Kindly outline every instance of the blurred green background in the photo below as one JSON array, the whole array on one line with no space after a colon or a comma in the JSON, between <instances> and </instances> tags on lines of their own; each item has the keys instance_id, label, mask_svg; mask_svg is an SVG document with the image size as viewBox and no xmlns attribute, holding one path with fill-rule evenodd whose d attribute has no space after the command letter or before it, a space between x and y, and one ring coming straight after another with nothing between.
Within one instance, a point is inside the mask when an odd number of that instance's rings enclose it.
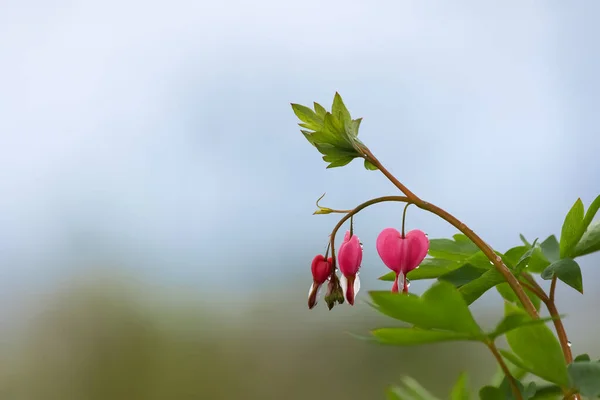
<instances>
[{"instance_id":1,"label":"blurred green background","mask_svg":"<svg viewBox=\"0 0 600 400\"><path fill-rule=\"evenodd\" d=\"M410 375L441 398L446 398L460 371L468 371L473 389L489 382L497 367L484 346L474 343L455 343L408 348L387 347L361 340L352 335L366 336L370 328L395 325L393 321L379 316L362 301L355 307L337 307L331 312L323 306L309 312L295 294L301 290L293 284L291 292L269 293L236 304L236 309L222 307L232 300L226 291L210 299L180 287L156 286L114 270L109 275L100 271L64 283L53 292L37 296L26 317L4 332L0 386L2 399L54 400L137 399L383 399L386 386L400 382L401 376ZM497 308L475 306L475 313L482 326L491 327L500 317ZM584 335L576 344L591 354L599 354L600 347L592 335ZM597 321L581 320L586 330L597 328Z\"/></svg>"}]
</instances>

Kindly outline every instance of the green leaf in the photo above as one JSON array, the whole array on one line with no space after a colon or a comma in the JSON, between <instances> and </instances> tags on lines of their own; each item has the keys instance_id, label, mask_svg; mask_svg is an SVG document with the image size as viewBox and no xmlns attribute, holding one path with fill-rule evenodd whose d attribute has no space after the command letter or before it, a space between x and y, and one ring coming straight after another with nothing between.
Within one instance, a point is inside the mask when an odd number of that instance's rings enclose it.
<instances>
[{"instance_id":1,"label":"green leaf","mask_svg":"<svg viewBox=\"0 0 600 400\"><path fill-rule=\"evenodd\" d=\"M323 159L328 162L330 162L330 164L325 168L332 168L341 167L346 165L350 163L355 157L342 157L336 158L326 159L327 156L323 157Z\"/></svg>"},{"instance_id":2,"label":"green leaf","mask_svg":"<svg viewBox=\"0 0 600 400\"><path fill-rule=\"evenodd\" d=\"M568 366L568 372L573 384L574 389L576 389L584 396L592 398L600 396L600 362L582 361L573 363Z\"/></svg>"},{"instance_id":3,"label":"green leaf","mask_svg":"<svg viewBox=\"0 0 600 400\"><path fill-rule=\"evenodd\" d=\"M316 113L308 107L298 104L291 103L294 114L303 122L304 127L317 131L321 129L323 125L323 117L321 117Z\"/></svg>"},{"instance_id":4,"label":"green leaf","mask_svg":"<svg viewBox=\"0 0 600 400\"><path fill-rule=\"evenodd\" d=\"M546 267L550 265L550 262L544 254L540 246L534 250L531 257L529 263L529 267L526 269L531 273L541 273Z\"/></svg>"},{"instance_id":5,"label":"green leaf","mask_svg":"<svg viewBox=\"0 0 600 400\"><path fill-rule=\"evenodd\" d=\"M414 379L408 376L402 377L402 383L407 392L407 393L411 395L413 399L418 400L436 400L438 399L429 392L418 382Z\"/></svg>"},{"instance_id":6,"label":"green leaf","mask_svg":"<svg viewBox=\"0 0 600 400\"><path fill-rule=\"evenodd\" d=\"M474 341L472 334L447 331L426 330L417 328L406 328L398 327L396 328L382 328L376 329L371 332L380 343L401 346L408 346L450 341Z\"/></svg>"},{"instance_id":7,"label":"green leaf","mask_svg":"<svg viewBox=\"0 0 600 400\"><path fill-rule=\"evenodd\" d=\"M460 235L455 235L455 240L447 239L431 239L430 241L429 254L433 257L457 261L461 261L473 254L479 251L476 245L465 237L459 234ZM457 237L460 240L456 240Z\"/></svg>"},{"instance_id":8,"label":"green leaf","mask_svg":"<svg viewBox=\"0 0 600 400\"><path fill-rule=\"evenodd\" d=\"M460 287L459 290L466 302L469 305L479 298L490 289L499 284L505 282L504 277L495 269L490 269L478 278Z\"/></svg>"},{"instance_id":9,"label":"green leaf","mask_svg":"<svg viewBox=\"0 0 600 400\"><path fill-rule=\"evenodd\" d=\"M468 379L467 374L463 372L460 375L451 392L451 400L469 400L470 396L468 388Z\"/></svg>"},{"instance_id":10,"label":"green leaf","mask_svg":"<svg viewBox=\"0 0 600 400\"><path fill-rule=\"evenodd\" d=\"M462 263L449 260L434 258L426 258L417 269L410 271L407 276L409 280L435 279L446 273L456 269L460 267ZM386 281L395 281L395 272L390 272L378 278L381 280Z\"/></svg>"},{"instance_id":11,"label":"green leaf","mask_svg":"<svg viewBox=\"0 0 600 400\"><path fill-rule=\"evenodd\" d=\"M470 264L466 264L461 267L457 269L447 273L439 277L439 280L445 281L451 283L455 286L459 287L464 285L478 278L482 275L488 270L480 268L474 266Z\"/></svg>"},{"instance_id":12,"label":"green leaf","mask_svg":"<svg viewBox=\"0 0 600 400\"><path fill-rule=\"evenodd\" d=\"M527 370L544 379L562 386L568 386L569 378L560 345L553 333L545 324L529 324L517 328L506 333L506 337L510 347L514 353L518 356L522 364L516 363L509 359L514 364ZM507 315L520 314L525 318L532 319L524 311L519 308L508 303L505 304Z\"/></svg>"},{"instance_id":13,"label":"green leaf","mask_svg":"<svg viewBox=\"0 0 600 400\"><path fill-rule=\"evenodd\" d=\"M522 308L524 307L508 283L504 282L496 286L497 291L499 292L504 299ZM523 289L537 310L539 311L541 304L541 299L536 295L525 287Z\"/></svg>"},{"instance_id":14,"label":"green leaf","mask_svg":"<svg viewBox=\"0 0 600 400\"><path fill-rule=\"evenodd\" d=\"M560 260L560 246L558 241L555 235L551 235L545 240L540 244L541 250L544 255L548 261L553 262Z\"/></svg>"},{"instance_id":15,"label":"green leaf","mask_svg":"<svg viewBox=\"0 0 600 400\"><path fill-rule=\"evenodd\" d=\"M555 385L544 385L546 386L537 387L536 392L532 399L539 400L554 400L563 398L563 394L562 390L559 386Z\"/></svg>"},{"instance_id":16,"label":"green leaf","mask_svg":"<svg viewBox=\"0 0 600 400\"><path fill-rule=\"evenodd\" d=\"M577 200L568 213L564 221L561 232L560 243L560 258L571 257L571 253L581 238L584 232L583 226L584 212L584 206L580 198Z\"/></svg>"},{"instance_id":17,"label":"green leaf","mask_svg":"<svg viewBox=\"0 0 600 400\"><path fill-rule=\"evenodd\" d=\"M574 362L589 361L591 361L591 359L589 355L587 354L582 354L575 357Z\"/></svg>"},{"instance_id":18,"label":"green leaf","mask_svg":"<svg viewBox=\"0 0 600 400\"><path fill-rule=\"evenodd\" d=\"M350 124L351 120L351 116L342 99L340 95L336 91L334 98L332 106L332 114L344 125Z\"/></svg>"},{"instance_id":19,"label":"green leaf","mask_svg":"<svg viewBox=\"0 0 600 400\"><path fill-rule=\"evenodd\" d=\"M516 385L518 389L521 394L523 400L529 399L535 395L536 391L536 386L537 386L535 382L529 382L526 388L521 382L517 380ZM516 400L510 384L508 378L505 377L502 382L499 388L505 393L507 399Z\"/></svg>"},{"instance_id":20,"label":"green leaf","mask_svg":"<svg viewBox=\"0 0 600 400\"><path fill-rule=\"evenodd\" d=\"M531 248L529 249L519 258L514 267L514 274L518 275L527 267L532 255L536 248L536 244L538 239L535 239L533 243Z\"/></svg>"},{"instance_id":21,"label":"green leaf","mask_svg":"<svg viewBox=\"0 0 600 400\"><path fill-rule=\"evenodd\" d=\"M600 195L595 198L595 199L591 204L586 213L583 222L583 230L585 231L588 227L592 221L600 207Z\"/></svg>"},{"instance_id":22,"label":"green leaf","mask_svg":"<svg viewBox=\"0 0 600 400\"><path fill-rule=\"evenodd\" d=\"M394 387L389 387L386 391L386 400L408 400L409 398L402 393L400 388Z\"/></svg>"},{"instance_id":23,"label":"green leaf","mask_svg":"<svg viewBox=\"0 0 600 400\"><path fill-rule=\"evenodd\" d=\"M600 251L600 220L590 225L575 248L573 252L573 256L577 257L589 254L595 252Z\"/></svg>"},{"instance_id":24,"label":"green leaf","mask_svg":"<svg viewBox=\"0 0 600 400\"><path fill-rule=\"evenodd\" d=\"M498 388L491 386L485 386L479 390L479 396L480 400L506 400L506 395L504 391Z\"/></svg>"},{"instance_id":25,"label":"green leaf","mask_svg":"<svg viewBox=\"0 0 600 400\"><path fill-rule=\"evenodd\" d=\"M525 314L519 313L511 313L506 315L497 326L496 329L487 335L491 338L496 338L522 326L525 326L539 324L543 324L553 320L553 317L549 317L541 318L533 320Z\"/></svg>"},{"instance_id":26,"label":"green leaf","mask_svg":"<svg viewBox=\"0 0 600 400\"><path fill-rule=\"evenodd\" d=\"M512 248L508 250L501 256L504 262L509 268L513 269L516 265L520 258L530 249L526 246L518 246Z\"/></svg>"},{"instance_id":27,"label":"green leaf","mask_svg":"<svg viewBox=\"0 0 600 400\"><path fill-rule=\"evenodd\" d=\"M420 297L410 294L401 294L384 291L376 291L370 292L371 298L382 313L389 316L412 324L420 328L448 330L454 332L467 333L477 338L481 337L481 329L475 321L466 303L455 287L449 283L437 281Z\"/></svg>"},{"instance_id":28,"label":"green leaf","mask_svg":"<svg viewBox=\"0 0 600 400\"><path fill-rule=\"evenodd\" d=\"M576 261L569 258L565 258L553 263L544 270L541 275L542 279L549 280L555 276L562 281L576 290L583 294L582 277L580 268Z\"/></svg>"},{"instance_id":29,"label":"green leaf","mask_svg":"<svg viewBox=\"0 0 600 400\"><path fill-rule=\"evenodd\" d=\"M364 162L364 165L365 169L370 170L376 170L379 168L367 160L365 158Z\"/></svg>"},{"instance_id":30,"label":"green leaf","mask_svg":"<svg viewBox=\"0 0 600 400\"><path fill-rule=\"evenodd\" d=\"M521 240L524 244L525 246L530 247L531 245L524 236L523 234L519 234L519 236Z\"/></svg>"},{"instance_id":31,"label":"green leaf","mask_svg":"<svg viewBox=\"0 0 600 400\"><path fill-rule=\"evenodd\" d=\"M324 119L325 115L327 112L325 108L318 103L314 102L314 109L316 114L322 119Z\"/></svg>"}]
</instances>

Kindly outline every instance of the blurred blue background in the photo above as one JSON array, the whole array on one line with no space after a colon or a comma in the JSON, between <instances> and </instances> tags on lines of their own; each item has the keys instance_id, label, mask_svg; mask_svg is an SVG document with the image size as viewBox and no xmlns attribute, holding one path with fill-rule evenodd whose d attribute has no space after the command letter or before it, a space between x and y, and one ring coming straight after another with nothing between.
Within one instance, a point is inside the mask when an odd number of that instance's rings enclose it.
<instances>
[{"instance_id":1,"label":"blurred blue background","mask_svg":"<svg viewBox=\"0 0 600 400\"><path fill-rule=\"evenodd\" d=\"M472 382L484 383L494 371L493 361L476 346L457 344L413 349L381 348L348 337L385 323L364 303L366 290L387 288L375 278L386 272L373 247L380 229L400 224L402 206L387 204L367 210L356 219L356 231L365 245L359 305L307 311L306 302L312 257L323 250L337 216L311 216L316 198L327 191L323 206L348 209L369 198L398 192L380 173L365 170L357 160L345 168L330 170L300 133L289 102L311 105L314 100L328 107L338 90L354 117L364 117L360 136L380 160L415 193L455 214L500 251L519 244L519 232L531 240L559 233L564 216L578 196L587 206L600 191L599 89L598 2L481 3L465 1L253 1L0 1L0 301L0 387L3 399L268 399L383 398L383 387L410 373L442 398L461 369L474 370ZM594 254L581 260L587 293L583 297L563 286L557 293L575 353L599 354L600 348L588 333L600 297L594 286L600 258ZM451 225L411 208L407 227L424 229L432 238L454 235ZM493 291L473 305L483 323L493 324L500 297ZM414 282L410 289L421 293L431 282Z\"/></svg>"}]
</instances>

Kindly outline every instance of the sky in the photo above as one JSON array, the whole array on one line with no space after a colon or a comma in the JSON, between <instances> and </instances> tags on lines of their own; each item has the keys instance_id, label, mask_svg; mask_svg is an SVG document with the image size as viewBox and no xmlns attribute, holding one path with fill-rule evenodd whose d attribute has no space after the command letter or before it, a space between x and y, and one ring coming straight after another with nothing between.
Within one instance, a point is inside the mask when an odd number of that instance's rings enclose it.
<instances>
[{"instance_id":1,"label":"sky","mask_svg":"<svg viewBox=\"0 0 600 400\"><path fill-rule=\"evenodd\" d=\"M195 287L205 292L279 290L297 278L310 283L309 260L324 249L336 216L312 216L315 200L325 192L324 206L347 209L370 198L398 192L384 177L355 163L331 171L301 135L289 103L311 104L314 100L329 107L337 90L355 118L363 116L360 137L380 160L415 193L455 214L500 251L519 244L519 232L532 239L559 233L564 215L579 196L587 206L600 192L600 140L597 108L600 98L597 2L349 1L316 2L242 1L51 1L3 0L0 5L0 189L0 283L7 297L93 267L125 267L152 279ZM355 220L359 235L366 246L364 276L372 281L385 271L372 246L380 229L400 225L401 206L386 204L365 212ZM449 237L456 230L432 216L411 209L406 226L425 230L432 237ZM582 260L584 274L594 274L595 256Z\"/></svg>"}]
</instances>

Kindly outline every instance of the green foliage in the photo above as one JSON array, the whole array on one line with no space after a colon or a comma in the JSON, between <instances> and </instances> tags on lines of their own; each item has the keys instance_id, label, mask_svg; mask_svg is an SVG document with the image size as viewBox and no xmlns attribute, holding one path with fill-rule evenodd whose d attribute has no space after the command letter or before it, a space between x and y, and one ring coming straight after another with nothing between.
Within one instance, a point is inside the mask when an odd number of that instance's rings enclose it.
<instances>
[{"instance_id":1,"label":"green foliage","mask_svg":"<svg viewBox=\"0 0 600 400\"><path fill-rule=\"evenodd\" d=\"M519 312L513 312L512 308L499 323L494 331L490 332L487 336L493 339L509 332L520 327L539 324L543 324L554 319L553 317L540 318L535 320L533 320L526 314L519 309Z\"/></svg>"},{"instance_id":2,"label":"green foliage","mask_svg":"<svg viewBox=\"0 0 600 400\"><path fill-rule=\"evenodd\" d=\"M386 398L389 400L439 400L429 392L421 385L415 380L409 377L403 377L401 386L393 386L389 388L386 392Z\"/></svg>"},{"instance_id":3,"label":"green foliage","mask_svg":"<svg viewBox=\"0 0 600 400\"><path fill-rule=\"evenodd\" d=\"M560 344L550 329L545 324L525 324L506 333L506 337L511 349L517 358L510 359L514 364L541 377L546 380L564 386L568 385L569 379ZM530 316L520 309L506 302L506 315L521 315L524 320L531 320Z\"/></svg>"},{"instance_id":4,"label":"green foliage","mask_svg":"<svg viewBox=\"0 0 600 400\"><path fill-rule=\"evenodd\" d=\"M565 393L596 397L600 396L600 362L593 361L585 354L577 357L568 367L564 359L569 359L566 342L561 344L547 323L554 320L557 331L562 332L555 305L555 293L546 294L536 281L536 273L544 280L557 279L583 293L582 269L574 259L600 250L600 222L592 222L600 207L600 195L590 205L586 213L582 200L578 198L564 218L559 239L552 234L540 243L537 238L531 242L523 235L519 235L522 245L515 246L502 253L495 251L495 259L489 259L482 250L489 254L489 248L482 240L475 239L476 244L461 232L450 239L438 238L429 240L428 258L422 261L419 267L407 274L409 280L436 279L434 283L421 295L375 291L369 292L373 307L386 316L408 323L409 327L387 327L371 330L372 340L386 345L409 346L452 341L479 341L491 349L502 368L492 383L479 390L479 397L486 400L562 398ZM365 158L364 165L367 170L377 170L376 159L366 155L371 153L357 138L361 119L353 120L341 97L336 93L330 112L315 102L314 109L293 104L294 111L301 121L302 133L324 156L329 168L346 165L355 158ZM504 300L505 308L504 316L491 331L484 332L472 315L468 306L495 287ZM405 377L402 385L389 388L387 398L391 400L435 400L432 396L415 381ZM539 312L543 302L551 313L551 317L539 318L527 303L525 308L516 294L518 288L511 282L512 288L506 281L506 272L498 261L503 263L519 282L535 308ZM459 226L436 207L414 197L386 173L387 177L394 183L420 208L434 213L453 224ZM450 393L451 400L470 399L466 375L462 373ZM498 350L494 340L504 335L511 350ZM378 278L385 281L393 281L396 277L392 271ZM324 214L334 212L321 207L318 213ZM522 382L530 373L534 381ZM469 232L464 225L460 224L460 231ZM567 340L561 332L560 339Z\"/></svg>"},{"instance_id":5,"label":"green foliage","mask_svg":"<svg viewBox=\"0 0 600 400\"><path fill-rule=\"evenodd\" d=\"M371 332L378 342L385 344L404 346L418 345L431 343L453 341L472 341L480 340L480 337L473 334L448 331L428 330L417 328L382 328L376 329Z\"/></svg>"},{"instance_id":6,"label":"green foliage","mask_svg":"<svg viewBox=\"0 0 600 400\"><path fill-rule=\"evenodd\" d=\"M479 298L490 289L499 284L505 282L504 277L495 269L490 269L478 278L460 287L459 291L463 296L468 305L470 304Z\"/></svg>"},{"instance_id":7,"label":"green foliage","mask_svg":"<svg viewBox=\"0 0 600 400\"><path fill-rule=\"evenodd\" d=\"M464 235L460 234L453 235L454 240L448 239L430 239L429 255L436 258L447 259L445 260L461 261L470 256L478 252L479 250L475 244Z\"/></svg>"},{"instance_id":8,"label":"green foliage","mask_svg":"<svg viewBox=\"0 0 600 400\"><path fill-rule=\"evenodd\" d=\"M600 207L600 195L592 203L584 216L584 207L581 198L577 200L567 215L563 224L560 243L560 258L572 258L589 254L593 252L600 251L600 222L590 225L597 212Z\"/></svg>"},{"instance_id":9,"label":"green foliage","mask_svg":"<svg viewBox=\"0 0 600 400\"><path fill-rule=\"evenodd\" d=\"M468 387L468 379L467 374L463 372L459 377L452 390L450 396L451 400L470 400L470 395Z\"/></svg>"},{"instance_id":10,"label":"green foliage","mask_svg":"<svg viewBox=\"0 0 600 400\"><path fill-rule=\"evenodd\" d=\"M541 274L542 279L549 280L555 276L562 281L581 293L583 292L582 274L579 265L572 259L566 258L555 262L548 266Z\"/></svg>"},{"instance_id":11,"label":"green foliage","mask_svg":"<svg viewBox=\"0 0 600 400\"><path fill-rule=\"evenodd\" d=\"M498 285L497 284L496 289L505 300L508 301L521 308L523 308L522 304L510 286L506 283L502 283ZM527 288L524 288L524 290L527 295L532 302L535 308L539 311L541 306L541 299ZM522 275L528 275L527 273Z\"/></svg>"},{"instance_id":12,"label":"green foliage","mask_svg":"<svg viewBox=\"0 0 600 400\"><path fill-rule=\"evenodd\" d=\"M589 397L596 397L600 396L600 362L596 361L588 361L580 360L573 363L568 366L568 371L572 384L572 388L578 390L583 395Z\"/></svg>"},{"instance_id":13,"label":"green foliage","mask_svg":"<svg viewBox=\"0 0 600 400\"><path fill-rule=\"evenodd\" d=\"M600 221L597 221L589 226L588 230L582 235L581 239L575 248L573 252L573 256L576 257L583 256L595 252L600 251Z\"/></svg>"},{"instance_id":14,"label":"green foliage","mask_svg":"<svg viewBox=\"0 0 600 400\"><path fill-rule=\"evenodd\" d=\"M468 334L475 338L482 336L482 331L475 321L463 298L454 286L445 282L437 282L420 297L413 295L400 295L385 291L377 291L369 292L375 306L381 313L424 329L436 329L460 333Z\"/></svg>"},{"instance_id":15,"label":"green foliage","mask_svg":"<svg viewBox=\"0 0 600 400\"><path fill-rule=\"evenodd\" d=\"M318 103L314 103L314 109L298 104L291 103L293 111L300 121L301 132L305 137L323 156L323 160L328 163L327 168L343 167L356 158L363 158L362 142L358 138L359 129L362 118L353 120L340 95L336 92L330 112ZM376 166L365 160L364 166L368 170L377 170Z\"/></svg>"},{"instance_id":16,"label":"green foliage","mask_svg":"<svg viewBox=\"0 0 600 400\"><path fill-rule=\"evenodd\" d=\"M581 199L577 199L577 200L565 218L561 231L560 244L560 257L562 258L570 256L573 249L576 245L583 234L584 207Z\"/></svg>"}]
</instances>

